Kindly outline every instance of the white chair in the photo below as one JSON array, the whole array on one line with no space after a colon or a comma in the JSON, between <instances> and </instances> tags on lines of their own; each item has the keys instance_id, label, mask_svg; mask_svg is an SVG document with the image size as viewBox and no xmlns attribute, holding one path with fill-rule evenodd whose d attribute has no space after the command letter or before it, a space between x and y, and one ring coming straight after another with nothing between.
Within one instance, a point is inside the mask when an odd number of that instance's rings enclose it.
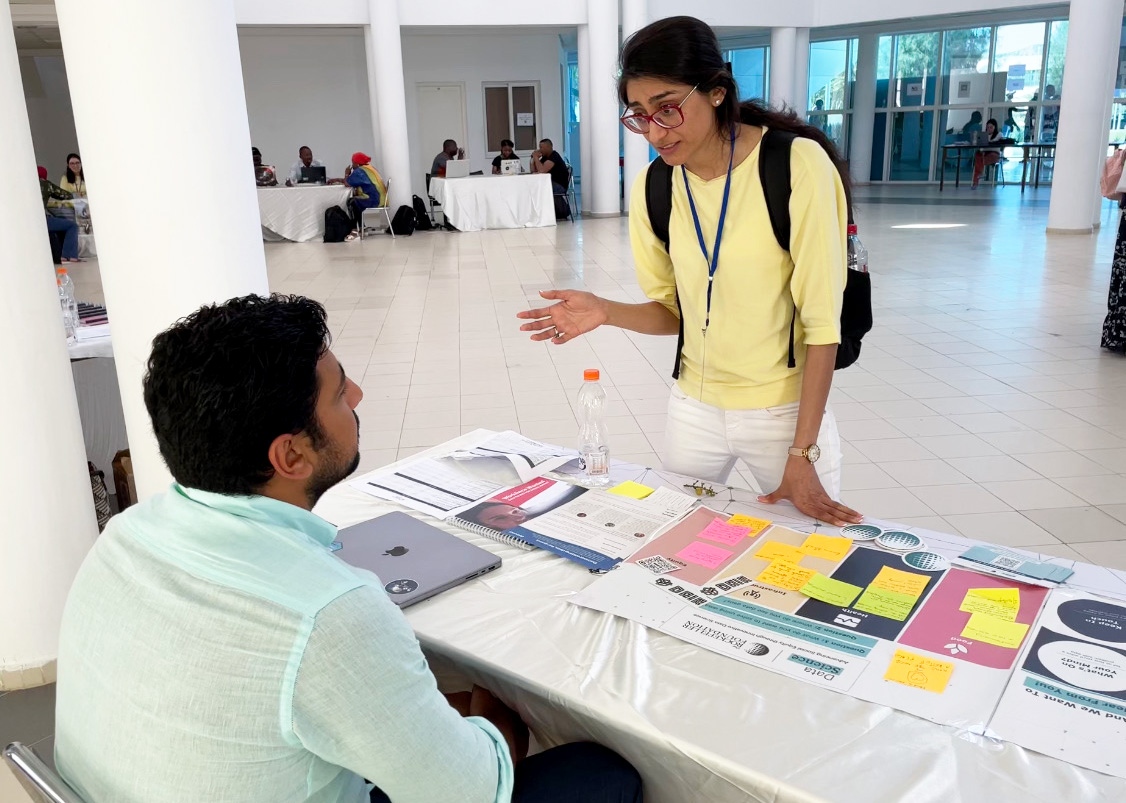
<instances>
[{"instance_id":1,"label":"white chair","mask_svg":"<svg viewBox=\"0 0 1126 803\"><path fill-rule=\"evenodd\" d=\"M389 211L391 179L387 179L383 182L385 188L383 202L380 206L367 208L361 211L360 230L360 239L364 239L364 234L367 227L366 218L369 212L377 215L382 213L386 221L387 229L394 239L395 234L391 225L391 216Z\"/></svg>"},{"instance_id":2,"label":"white chair","mask_svg":"<svg viewBox=\"0 0 1126 803\"><path fill-rule=\"evenodd\" d=\"M14 741L4 749L4 758L12 768L17 779L36 803L86 803L81 797L29 747Z\"/></svg>"}]
</instances>

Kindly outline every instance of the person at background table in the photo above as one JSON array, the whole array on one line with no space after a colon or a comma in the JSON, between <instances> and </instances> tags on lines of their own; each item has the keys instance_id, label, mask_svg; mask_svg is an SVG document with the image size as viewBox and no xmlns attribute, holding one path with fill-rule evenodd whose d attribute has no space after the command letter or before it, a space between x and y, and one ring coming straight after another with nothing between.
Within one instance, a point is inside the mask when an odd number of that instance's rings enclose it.
<instances>
[{"instance_id":1,"label":"person at background table","mask_svg":"<svg viewBox=\"0 0 1126 803\"><path fill-rule=\"evenodd\" d=\"M256 147L252 147L252 154L254 169L255 179L257 186L264 187L277 186L276 169L272 166L268 166L263 164L262 156L260 150Z\"/></svg>"},{"instance_id":2,"label":"person at background table","mask_svg":"<svg viewBox=\"0 0 1126 803\"><path fill-rule=\"evenodd\" d=\"M1016 107L1008 107L1006 117L1002 125L1002 136L1008 138L1015 140L1019 140L1021 133L1021 128L1015 119L1014 115L1017 110Z\"/></svg>"},{"instance_id":3,"label":"person at background table","mask_svg":"<svg viewBox=\"0 0 1126 803\"><path fill-rule=\"evenodd\" d=\"M980 111L973 111L969 120L961 130L962 135L968 140L971 138L973 132L982 130L982 124L983 116Z\"/></svg>"},{"instance_id":4,"label":"person at background table","mask_svg":"<svg viewBox=\"0 0 1126 803\"><path fill-rule=\"evenodd\" d=\"M345 183L349 186L355 188L351 203L354 209L354 215L357 225L361 219L363 210L387 205L387 193L386 186L380 175L370 163L370 157L361 152L357 152L352 155L351 163L345 172Z\"/></svg>"},{"instance_id":5,"label":"person at background table","mask_svg":"<svg viewBox=\"0 0 1126 803\"><path fill-rule=\"evenodd\" d=\"M979 149L975 152L974 159L973 179L971 189L976 189L987 165L997 165L1001 160L1001 151L999 147ZM985 133L990 143L999 141L1002 137L997 121L991 117L985 124Z\"/></svg>"},{"instance_id":6,"label":"person at background table","mask_svg":"<svg viewBox=\"0 0 1126 803\"><path fill-rule=\"evenodd\" d=\"M637 31L622 47L618 88L628 137L643 134L673 171L668 251L649 224L644 171L634 185L628 219L638 282L650 301L638 305L612 301L575 289L540 293L556 305L518 313L533 340L564 344L605 324L649 335L684 335L681 368L669 400L663 468L708 481L725 482L738 459L747 463L768 504L788 498L802 513L837 526L861 521L861 515L840 503L841 447L836 422L828 403L837 350L846 270L846 231L850 201L841 159L823 131L800 121L791 111L777 111L754 101L739 103L737 86L710 26L697 19L683 16L661 20ZM759 144L766 128L797 133L791 147L791 248L783 251L773 233L758 172ZM794 326L795 368L788 368L790 323ZM725 227L718 225L726 206Z\"/></svg>"},{"instance_id":7,"label":"person at background table","mask_svg":"<svg viewBox=\"0 0 1126 803\"><path fill-rule=\"evenodd\" d=\"M67 167L59 185L64 190L71 193L73 197L86 198L86 185L81 160L78 154L70 153L67 157Z\"/></svg>"},{"instance_id":8,"label":"person at background table","mask_svg":"<svg viewBox=\"0 0 1126 803\"><path fill-rule=\"evenodd\" d=\"M293 186L299 183L302 175L302 168L315 167L324 167L323 163L313 158L313 154L309 146L301 146L299 150L299 159L292 165L286 182L286 186Z\"/></svg>"},{"instance_id":9,"label":"person at background table","mask_svg":"<svg viewBox=\"0 0 1126 803\"><path fill-rule=\"evenodd\" d=\"M566 193L568 180L567 166L562 156L554 150L552 140L544 138L539 144L539 149L531 154L530 161L530 169L532 173L550 173L554 194L559 195Z\"/></svg>"},{"instance_id":10,"label":"person at background table","mask_svg":"<svg viewBox=\"0 0 1126 803\"><path fill-rule=\"evenodd\" d=\"M520 160L516 154L514 148L514 144L511 140L505 139L500 142L500 154L493 159L492 164L492 174L501 174L501 162L508 160Z\"/></svg>"},{"instance_id":11,"label":"person at background table","mask_svg":"<svg viewBox=\"0 0 1126 803\"><path fill-rule=\"evenodd\" d=\"M175 481L168 490L116 516L88 554L68 594L59 643L55 754L59 771L85 800L160 803L221 800L249 803L369 803L369 779L379 787L370 800L484 803L545 800L641 801L639 778L623 759L593 744L573 744L524 760L529 734L517 714L484 689L443 697L412 629L374 574L347 565L331 551L338 530L311 511L323 493L355 471L360 459L358 405L364 395L332 353L324 306L305 297L248 296L201 308L155 337L143 382L143 396L161 454ZM561 790L559 798L526 793L546 787ZM589 793L603 783L618 796Z\"/></svg>"},{"instance_id":12,"label":"person at background table","mask_svg":"<svg viewBox=\"0 0 1126 803\"><path fill-rule=\"evenodd\" d=\"M64 217L53 210L63 206L74 197L71 193L49 181L47 169L43 165L37 168L47 227L50 233L61 232L64 236L62 247L62 263L82 262L78 255L78 225L72 217Z\"/></svg>"},{"instance_id":13,"label":"person at background table","mask_svg":"<svg viewBox=\"0 0 1126 803\"><path fill-rule=\"evenodd\" d=\"M442 151L434 159L432 164L431 173L432 177L444 177L446 170L446 163L451 159L465 159L465 152L463 148L459 148L455 140L451 139L444 140Z\"/></svg>"}]
</instances>

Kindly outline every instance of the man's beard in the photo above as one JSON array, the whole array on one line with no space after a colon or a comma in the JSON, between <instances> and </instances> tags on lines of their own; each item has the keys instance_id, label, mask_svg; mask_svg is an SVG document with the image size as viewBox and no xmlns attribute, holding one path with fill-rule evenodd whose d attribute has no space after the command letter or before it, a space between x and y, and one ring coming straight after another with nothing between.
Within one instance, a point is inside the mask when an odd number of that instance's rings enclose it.
<instances>
[{"instance_id":1,"label":"man's beard","mask_svg":"<svg viewBox=\"0 0 1126 803\"><path fill-rule=\"evenodd\" d=\"M357 427L357 442L356 451L352 458L346 461L340 457L336 449L331 448L326 450L326 457L330 458L323 463L323 468L318 470L318 474L311 478L307 491L310 507L314 506L324 493L345 479L357 470L361 459L358 440L359 424L358 414L353 413L356 419Z\"/></svg>"}]
</instances>

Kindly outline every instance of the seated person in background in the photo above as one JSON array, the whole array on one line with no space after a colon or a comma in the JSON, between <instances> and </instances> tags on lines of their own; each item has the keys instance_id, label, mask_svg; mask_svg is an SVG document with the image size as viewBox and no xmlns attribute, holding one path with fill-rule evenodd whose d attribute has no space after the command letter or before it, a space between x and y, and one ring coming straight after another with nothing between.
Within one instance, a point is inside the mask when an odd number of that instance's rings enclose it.
<instances>
[{"instance_id":1,"label":"seated person in background","mask_svg":"<svg viewBox=\"0 0 1126 803\"><path fill-rule=\"evenodd\" d=\"M323 163L318 160L314 159L311 149L307 146L302 146L299 150L299 160L292 165L286 182L286 186L294 186L300 182L303 167L324 167Z\"/></svg>"},{"instance_id":2,"label":"seated person in background","mask_svg":"<svg viewBox=\"0 0 1126 803\"><path fill-rule=\"evenodd\" d=\"M68 595L59 643L55 754L59 771L85 800L142 803L221 800L242 803L369 803L369 780L379 786L370 799L446 803L561 801L640 802L640 779L620 757L594 744L569 744L515 764L526 750L527 730L516 714L483 688L443 697L404 614L389 600L379 577L345 564L332 551L336 528L310 511L324 492L356 470L359 460L359 423L355 411L363 395L330 350L326 313L321 304L299 296L248 296L198 310L154 338L142 391L162 456L176 481L169 490L116 516L89 552Z\"/></svg>"},{"instance_id":3,"label":"seated person in background","mask_svg":"<svg viewBox=\"0 0 1126 803\"><path fill-rule=\"evenodd\" d=\"M257 147L252 147L252 154L254 166L256 184L260 187L277 186L276 170L271 166L263 165L261 153Z\"/></svg>"},{"instance_id":4,"label":"seated person in background","mask_svg":"<svg viewBox=\"0 0 1126 803\"><path fill-rule=\"evenodd\" d=\"M70 217L64 217L52 212L52 207L57 208L72 198L72 194L51 182L47 178L47 168L38 165L38 173L48 232L62 232L64 236L62 248L62 262L81 262L78 253L78 224Z\"/></svg>"},{"instance_id":5,"label":"seated person in background","mask_svg":"<svg viewBox=\"0 0 1126 803\"><path fill-rule=\"evenodd\" d=\"M500 142L500 154L493 159L492 164L492 174L501 174L501 162L507 160L513 160L520 161L514 150L514 144L511 140L505 139Z\"/></svg>"},{"instance_id":6,"label":"seated person in background","mask_svg":"<svg viewBox=\"0 0 1126 803\"><path fill-rule=\"evenodd\" d=\"M971 188L976 190L986 165L997 165L1001 160L1001 148L985 148L976 151L974 157L973 178ZM990 118L985 124L985 132L990 143L999 141L1002 137L997 122L994 118Z\"/></svg>"},{"instance_id":7,"label":"seated person in background","mask_svg":"<svg viewBox=\"0 0 1126 803\"><path fill-rule=\"evenodd\" d=\"M539 150L532 153L530 160L531 173L550 173L554 199L556 219L565 219L569 213L569 206L566 197L568 178L568 168L562 156L554 150L552 140L544 139L539 142Z\"/></svg>"},{"instance_id":8,"label":"seated person in background","mask_svg":"<svg viewBox=\"0 0 1126 803\"><path fill-rule=\"evenodd\" d=\"M370 157L360 151L352 154L352 162L345 172L345 183L354 188L354 195L350 200L354 221L358 226L362 221L362 213L364 209L386 206L388 202L386 186L380 175L370 163Z\"/></svg>"},{"instance_id":9,"label":"seated person in background","mask_svg":"<svg viewBox=\"0 0 1126 803\"><path fill-rule=\"evenodd\" d=\"M67 168L59 186L64 190L71 193L73 197L86 198L86 187L84 173L79 155L71 152L67 157Z\"/></svg>"},{"instance_id":10,"label":"seated person in background","mask_svg":"<svg viewBox=\"0 0 1126 803\"><path fill-rule=\"evenodd\" d=\"M981 112L977 110L973 111L969 120L962 128L961 133L967 141L971 139L972 132L982 130L982 122L983 118Z\"/></svg>"},{"instance_id":11,"label":"seated person in background","mask_svg":"<svg viewBox=\"0 0 1126 803\"><path fill-rule=\"evenodd\" d=\"M432 164L431 176L444 177L445 175L447 161L451 159L465 159L465 150L458 147L456 141L452 139L446 139L443 144L443 151L435 157Z\"/></svg>"}]
</instances>

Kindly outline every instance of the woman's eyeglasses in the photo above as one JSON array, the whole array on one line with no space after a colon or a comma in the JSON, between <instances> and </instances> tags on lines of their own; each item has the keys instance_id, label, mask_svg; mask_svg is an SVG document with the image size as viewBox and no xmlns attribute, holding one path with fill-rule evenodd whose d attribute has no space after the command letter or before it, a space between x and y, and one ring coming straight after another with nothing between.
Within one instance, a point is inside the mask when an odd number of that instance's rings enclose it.
<instances>
[{"instance_id":1,"label":"woman's eyeglasses","mask_svg":"<svg viewBox=\"0 0 1126 803\"><path fill-rule=\"evenodd\" d=\"M698 87L694 87L679 103L661 106L654 115L650 115L638 112L623 114L620 120L626 128L636 133L644 134L649 131L651 123L665 129L672 129L681 125L685 121L681 107L695 92Z\"/></svg>"}]
</instances>

